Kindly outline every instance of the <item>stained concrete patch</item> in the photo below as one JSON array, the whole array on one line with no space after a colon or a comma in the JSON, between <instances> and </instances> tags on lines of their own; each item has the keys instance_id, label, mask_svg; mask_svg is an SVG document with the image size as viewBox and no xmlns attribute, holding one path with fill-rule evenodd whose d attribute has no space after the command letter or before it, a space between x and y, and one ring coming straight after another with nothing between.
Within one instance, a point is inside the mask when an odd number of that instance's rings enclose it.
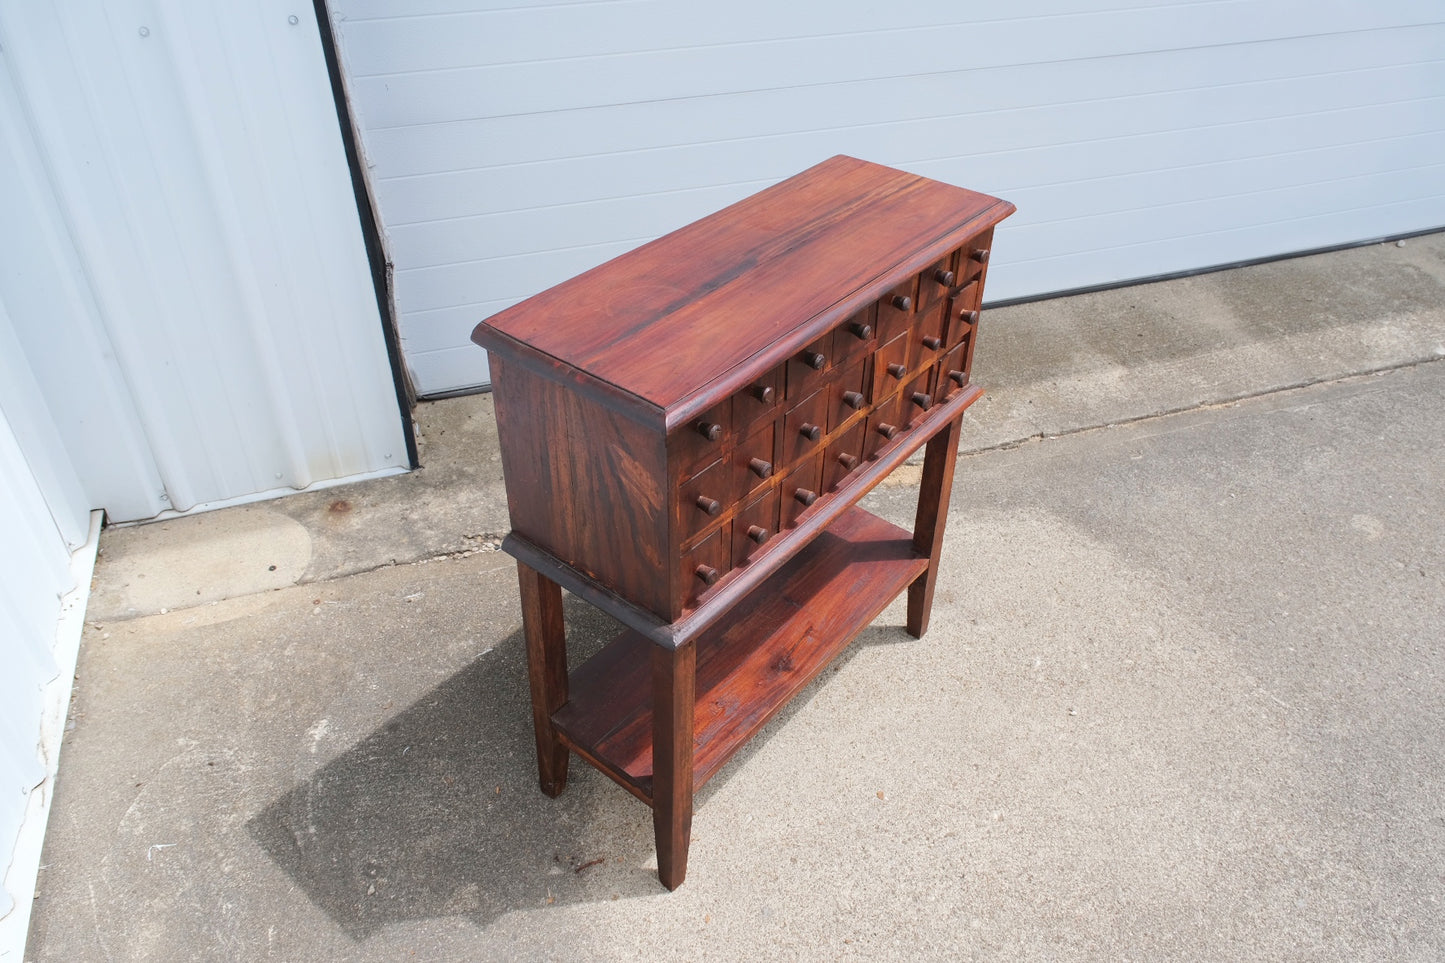
<instances>
[{"instance_id":1,"label":"stained concrete patch","mask_svg":"<svg viewBox=\"0 0 1445 963\"><path fill-rule=\"evenodd\" d=\"M288 586L298 580L312 560L312 539L306 527L270 507L252 505L175 519L164 523L139 526L107 534L97 564L87 618L108 619L156 613L169 608L187 607Z\"/></svg>"}]
</instances>

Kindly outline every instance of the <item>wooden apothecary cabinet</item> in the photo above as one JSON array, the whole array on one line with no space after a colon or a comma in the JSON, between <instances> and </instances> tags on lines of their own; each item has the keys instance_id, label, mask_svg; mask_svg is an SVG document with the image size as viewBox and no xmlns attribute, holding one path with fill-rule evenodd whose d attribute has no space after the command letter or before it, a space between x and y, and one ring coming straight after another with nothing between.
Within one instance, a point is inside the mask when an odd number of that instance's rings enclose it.
<instances>
[{"instance_id":1,"label":"wooden apothecary cabinet","mask_svg":"<svg viewBox=\"0 0 1445 963\"><path fill-rule=\"evenodd\" d=\"M660 879L673 889L684 879L694 791L896 596L908 590L907 630L920 637L927 627L963 411L982 393L969 379L993 227L1015 209L1007 202L841 155L499 313L476 327L472 339L489 350L512 530L502 547L518 559L541 787L549 796L561 793L573 751L653 807ZM854 506L858 499L924 443L927 448L915 531L908 533ZM559 585L615 616L628 630L582 666L567 666Z\"/></svg>"}]
</instances>

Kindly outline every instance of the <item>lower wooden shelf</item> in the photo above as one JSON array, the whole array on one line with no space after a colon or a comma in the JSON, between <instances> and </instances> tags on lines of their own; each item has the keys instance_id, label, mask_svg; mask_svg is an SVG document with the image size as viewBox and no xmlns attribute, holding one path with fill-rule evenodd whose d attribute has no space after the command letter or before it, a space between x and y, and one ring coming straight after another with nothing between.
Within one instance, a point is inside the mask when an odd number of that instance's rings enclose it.
<instances>
[{"instance_id":1,"label":"lower wooden shelf","mask_svg":"<svg viewBox=\"0 0 1445 963\"><path fill-rule=\"evenodd\" d=\"M912 534L860 508L852 507L759 587L697 637L696 684L693 743L693 779L699 788L772 716L852 641L853 637L929 567L929 558L915 551ZM638 797L651 804L653 766L652 641L629 629L569 675L569 700L551 718L564 743Z\"/></svg>"}]
</instances>

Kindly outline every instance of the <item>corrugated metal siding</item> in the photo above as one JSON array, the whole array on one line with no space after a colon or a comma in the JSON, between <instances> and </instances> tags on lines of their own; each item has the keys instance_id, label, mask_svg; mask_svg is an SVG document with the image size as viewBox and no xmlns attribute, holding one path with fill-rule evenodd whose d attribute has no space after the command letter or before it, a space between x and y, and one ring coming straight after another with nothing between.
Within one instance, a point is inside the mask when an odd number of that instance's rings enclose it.
<instances>
[{"instance_id":1,"label":"corrugated metal siding","mask_svg":"<svg viewBox=\"0 0 1445 963\"><path fill-rule=\"evenodd\" d=\"M91 505L123 520L406 467L405 441L317 28L309 6L268 0L239 4L174 0L52 3L25 0L0 6L1 88L5 175L0 186L0 288L22 350Z\"/></svg>"},{"instance_id":2,"label":"corrugated metal siding","mask_svg":"<svg viewBox=\"0 0 1445 963\"><path fill-rule=\"evenodd\" d=\"M71 589L70 553L60 532L52 520L43 493L24 455L4 411L0 411L0 529L4 534L0 563L0 653L5 669L0 672L0 884L4 881L13 849L26 810L28 794L46 775L37 753L43 687L58 672L52 653L61 596ZM9 893L0 886L0 917L9 912L14 903Z\"/></svg>"},{"instance_id":3,"label":"corrugated metal siding","mask_svg":"<svg viewBox=\"0 0 1445 963\"><path fill-rule=\"evenodd\" d=\"M476 0L331 0L341 48L393 260L404 348L421 391L434 392L485 380L485 366L466 338L477 319L835 153L849 153L1011 199L1020 210L1001 230L989 293L1001 299L1141 277L1445 225L1445 7L1436 0L1220 0L1103 6L1090 0L1038 0L992 7L937 0L901 3L741 0L721 7L662 0L534 5Z\"/></svg>"}]
</instances>

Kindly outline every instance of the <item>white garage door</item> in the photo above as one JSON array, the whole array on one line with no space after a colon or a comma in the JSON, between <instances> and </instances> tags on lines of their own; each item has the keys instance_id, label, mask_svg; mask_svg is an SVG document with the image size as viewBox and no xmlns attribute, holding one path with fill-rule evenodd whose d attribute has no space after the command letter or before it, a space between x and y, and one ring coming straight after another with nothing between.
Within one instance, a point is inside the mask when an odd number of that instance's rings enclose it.
<instances>
[{"instance_id":1,"label":"white garage door","mask_svg":"<svg viewBox=\"0 0 1445 963\"><path fill-rule=\"evenodd\" d=\"M331 0L341 51L394 264L405 356L424 395L486 382L485 361L467 339L473 324L499 309L836 153L847 153L1008 198L1020 209L999 233L989 292L999 301L1445 226L1445 5L1436 0L1211 0L1177 3L1022 0L1016 3L733 0L723 5L666 0L603 0L542 6L482 0Z\"/></svg>"}]
</instances>

